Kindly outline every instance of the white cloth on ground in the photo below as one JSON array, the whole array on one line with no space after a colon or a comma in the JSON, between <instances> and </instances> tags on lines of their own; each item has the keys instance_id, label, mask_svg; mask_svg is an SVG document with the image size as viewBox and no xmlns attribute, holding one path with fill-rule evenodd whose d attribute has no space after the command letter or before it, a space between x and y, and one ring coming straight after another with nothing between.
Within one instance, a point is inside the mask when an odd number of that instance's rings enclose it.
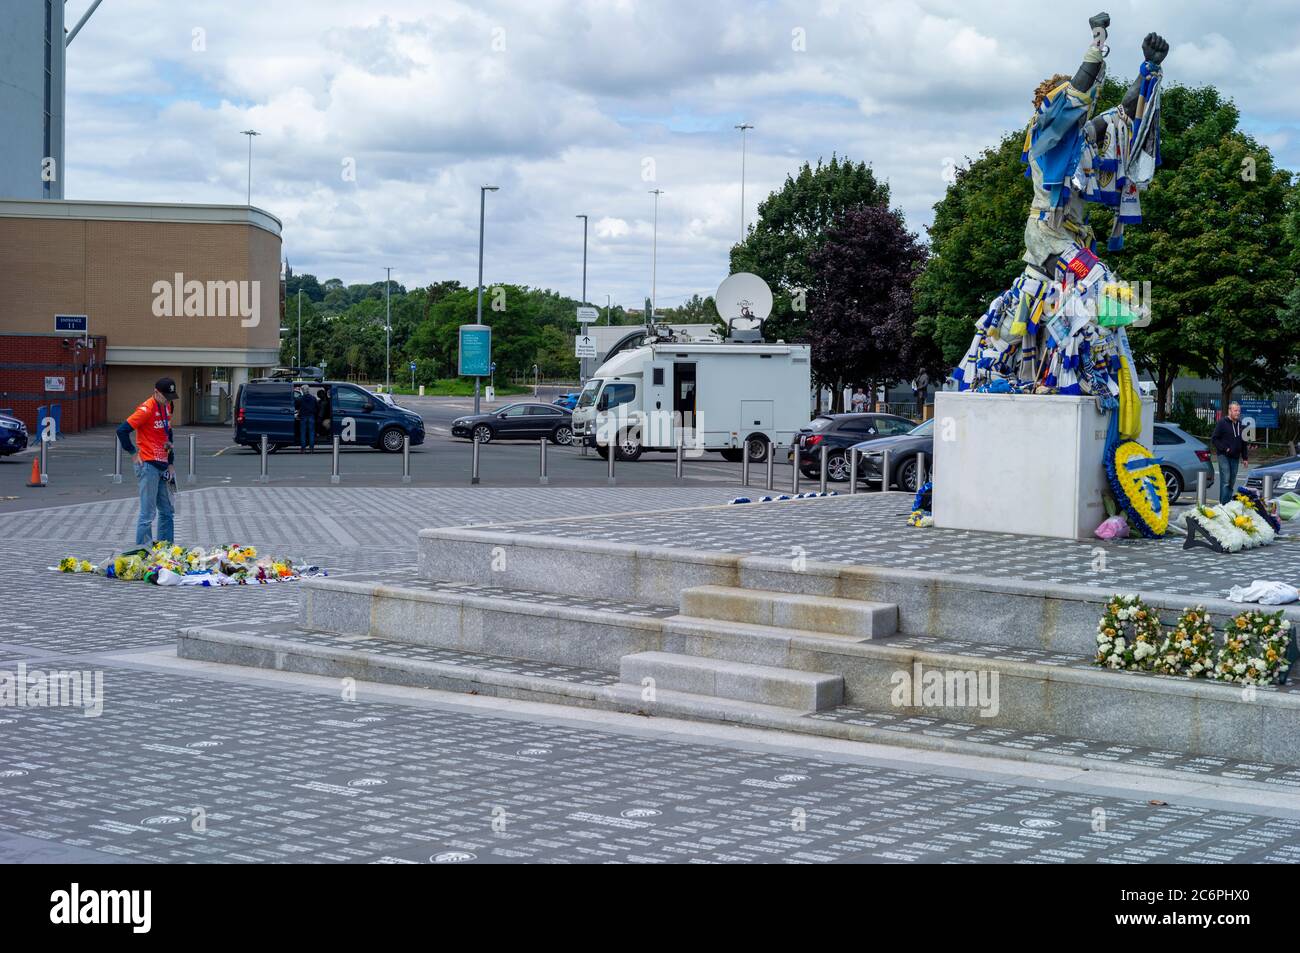
<instances>
[{"instance_id":1,"label":"white cloth on ground","mask_svg":"<svg viewBox=\"0 0 1300 953\"><path fill-rule=\"evenodd\" d=\"M1235 602L1257 602L1263 605L1276 605L1300 601L1300 589L1282 582L1262 580L1254 580L1250 586L1234 586L1228 591L1227 600Z\"/></svg>"}]
</instances>

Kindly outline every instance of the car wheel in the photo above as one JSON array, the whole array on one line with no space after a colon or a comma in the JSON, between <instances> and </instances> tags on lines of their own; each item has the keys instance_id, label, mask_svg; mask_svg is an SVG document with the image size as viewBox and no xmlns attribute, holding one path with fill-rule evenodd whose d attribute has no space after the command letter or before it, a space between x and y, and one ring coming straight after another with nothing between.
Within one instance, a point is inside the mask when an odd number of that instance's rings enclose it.
<instances>
[{"instance_id":1,"label":"car wheel","mask_svg":"<svg viewBox=\"0 0 1300 953\"><path fill-rule=\"evenodd\" d=\"M286 443L274 443L268 445L268 453L276 453L290 445ZM260 445L257 449L260 454Z\"/></svg>"},{"instance_id":2,"label":"car wheel","mask_svg":"<svg viewBox=\"0 0 1300 953\"><path fill-rule=\"evenodd\" d=\"M608 459L608 447L603 445L596 445L596 454L602 459Z\"/></svg>"},{"instance_id":3,"label":"car wheel","mask_svg":"<svg viewBox=\"0 0 1300 953\"><path fill-rule=\"evenodd\" d=\"M819 470L813 469L802 465L800 469L804 478L811 480L818 480L820 476Z\"/></svg>"},{"instance_id":4,"label":"car wheel","mask_svg":"<svg viewBox=\"0 0 1300 953\"><path fill-rule=\"evenodd\" d=\"M743 458L743 451L739 449L727 448L720 451L722 458L728 462L740 462Z\"/></svg>"},{"instance_id":5,"label":"car wheel","mask_svg":"<svg viewBox=\"0 0 1300 953\"><path fill-rule=\"evenodd\" d=\"M555 429L551 436L551 440L554 444L562 446L568 446L572 445L574 438L572 428L566 425L561 425Z\"/></svg>"},{"instance_id":6,"label":"car wheel","mask_svg":"<svg viewBox=\"0 0 1300 953\"><path fill-rule=\"evenodd\" d=\"M380 445L381 449L387 452L398 452L402 450L404 434L399 428L393 427L384 430L381 435Z\"/></svg>"},{"instance_id":7,"label":"car wheel","mask_svg":"<svg viewBox=\"0 0 1300 953\"><path fill-rule=\"evenodd\" d=\"M749 457L750 463L760 463L765 461L768 453L769 444L766 438L762 435L754 435L749 438L748 447Z\"/></svg>"},{"instance_id":8,"label":"car wheel","mask_svg":"<svg viewBox=\"0 0 1300 953\"><path fill-rule=\"evenodd\" d=\"M1162 471L1165 481L1169 503L1172 504L1176 503L1184 489L1183 480L1179 472L1172 468L1163 466Z\"/></svg>"},{"instance_id":9,"label":"car wheel","mask_svg":"<svg viewBox=\"0 0 1300 953\"><path fill-rule=\"evenodd\" d=\"M635 428L630 428L620 433L617 449L617 457L618 461L633 462L638 460L642 452L639 430Z\"/></svg>"},{"instance_id":10,"label":"car wheel","mask_svg":"<svg viewBox=\"0 0 1300 953\"><path fill-rule=\"evenodd\" d=\"M474 427L472 433L472 439L476 442L482 444L487 444L493 439L493 433L491 427L485 424L481 424Z\"/></svg>"},{"instance_id":11,"label":"car wheel","mask_svg":"<svg viewBox=\"0 0 1300 953\"><path fill-rule=\"evenodd\" d=\"M829 481L838 482L848 482L851 467L844 452L836 452L829 455L827 461L827 473Z\"/></svg>"},{"instance_id":12,"label":"car wheel","mask_svg":"<svg viewBox=\"0 0 1300 953\"><path fill-rule=\"evenodd\" d=\"M916 458L911 458L902 463L894 473L894 481L900 489L910 493L915 493L917 489L918 464Z\"/></svg>"}]
</instances>

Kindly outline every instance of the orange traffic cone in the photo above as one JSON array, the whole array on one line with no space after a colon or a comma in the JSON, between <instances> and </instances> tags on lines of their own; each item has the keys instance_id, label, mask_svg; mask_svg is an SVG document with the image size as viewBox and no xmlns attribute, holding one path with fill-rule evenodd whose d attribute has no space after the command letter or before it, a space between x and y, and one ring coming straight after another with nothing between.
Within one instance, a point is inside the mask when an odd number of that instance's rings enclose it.
<instances>
[{"instance_id":1,"label":"orange traffic cone","mask_svg":"<svg viewBox=\"0 0 1300 953\"><path fill-rule=\"evenodd\" d=\"M33 459L30 480L27 485L29 487L41 487L45 485L41 480L40 465L38 456L34 456Z\"/></svg>"}]
</instances>

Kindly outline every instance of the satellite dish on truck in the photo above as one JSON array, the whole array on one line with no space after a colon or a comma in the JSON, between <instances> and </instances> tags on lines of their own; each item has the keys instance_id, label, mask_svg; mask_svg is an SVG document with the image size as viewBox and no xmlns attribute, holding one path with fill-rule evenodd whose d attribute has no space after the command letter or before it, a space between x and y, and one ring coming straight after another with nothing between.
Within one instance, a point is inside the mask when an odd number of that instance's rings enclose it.
<instances>
[{"instance_id":1,"label":"satellite dish on truck","mask_svg":"<svg viewBox=\"0 0 1300 953\"><path fill-rule=\"evenodd\" d=\"M715 303L721 318L726 322L728 329L728 341L740 343L760 343L762 339L762 325L771 312L773 304L772 292L766 282L755 274L742 272L729 275L720 285L715 296Z\"/></svg>"}]
</instances>

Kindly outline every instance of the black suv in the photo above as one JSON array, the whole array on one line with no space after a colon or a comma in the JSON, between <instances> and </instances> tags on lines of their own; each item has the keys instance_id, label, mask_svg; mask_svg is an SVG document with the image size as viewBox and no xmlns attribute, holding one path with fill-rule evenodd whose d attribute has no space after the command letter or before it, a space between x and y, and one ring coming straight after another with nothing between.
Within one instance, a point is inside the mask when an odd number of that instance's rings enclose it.
<instances>
[{"instance_id":1,"label":"black suv","mask_svg":"<svg viewBox=\"0 0 1300 953\"><path fill-rule=\"evenodd\" d=\"M255 379L240 387L235 400L234 442L258 450L262 434L266 434L270 450L297 445L294 397L295 386L310 388L318 399L317 424L317 442L328 444L340 429L340 422L351 418L356 444L369 445L388 452L396 452L402 449L404 436L409 436L411 447L423 444L426 429L422 417L391 402L387 395L376 395L355 384L344 382Z\"/></svg>"},{"instance_id":2,"label":"black suv","mask_svg":"<svg viewBox=\"0 0 1300 953\"><path fill-rule=\"evenodd\" d=\"M847 481L849 476L848 449L863 441L881 437L901 435L915 429L916 423L907 418L885 413L846 413L842 414L823 414L813 419L808 427L801 429L796 439L799 457L798 464L803 475L811 479L820 479L820 458L822 447L827 447L827 463L828 479L837 482ZM793 461L793 449L788 456Z\"/></svg>"}]
</instances>

